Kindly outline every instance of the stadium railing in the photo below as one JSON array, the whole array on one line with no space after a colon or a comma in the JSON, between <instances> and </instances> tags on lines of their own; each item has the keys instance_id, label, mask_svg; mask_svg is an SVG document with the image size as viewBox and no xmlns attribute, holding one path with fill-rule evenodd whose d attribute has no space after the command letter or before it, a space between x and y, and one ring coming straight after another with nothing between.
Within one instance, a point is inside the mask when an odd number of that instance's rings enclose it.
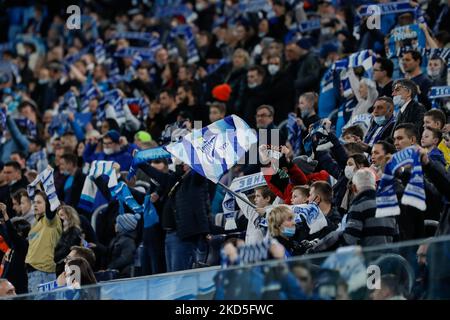
<instances>
[{"instance_id":1,"label":"stadium railing","mask_svg":"<svg viewBox=\"0 0 450 320\"><path fill-rule=\"evenodd\" d=\"M77 290L61 289L44 293L23 295L13 298L28 300L92 299L111 300L167 300L260 299L337 299L348 298L354 300L368 299L370 293L386 275L394 275L397 280L397 290L400 295L424 299L450 299L450 235L437 238L432 238L371 247L345 247L332 252L295 257L287 260L271 260L245 265L222 268L217 266L156 275L103 282ZM289 288L289 284L296 282L295 269L300 267L308 269L314 281L312 296L307 297L298 295L298 287ZM424 268L419 266L417 251L422 244L428 246L426 257L427 278L422 276Z\"/></svg>"}]
</instances>

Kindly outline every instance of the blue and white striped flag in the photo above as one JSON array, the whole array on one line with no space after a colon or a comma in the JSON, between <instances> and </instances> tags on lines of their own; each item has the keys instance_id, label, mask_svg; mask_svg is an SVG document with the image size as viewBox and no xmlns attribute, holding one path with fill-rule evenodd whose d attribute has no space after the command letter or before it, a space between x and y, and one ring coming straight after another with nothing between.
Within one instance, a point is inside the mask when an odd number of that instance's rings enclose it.
<instances>
[{"instance_id":1,"label":"blue and white striped flag","mask_svg":"<svg viewBox=\"0 0 450 320\"><path fill-rule=\"evenodd\" d=\"M180 142L170 144L164 148L175 157L187 164L198 173L212 181L218 183L220 177L239 161L250 148L253 145L257 142L257 137L255 133L244 120L235 115L231 115L221 120L215 122L204 128L194 130L189 134L183 137Z\"/></svg>"}]
</instances>

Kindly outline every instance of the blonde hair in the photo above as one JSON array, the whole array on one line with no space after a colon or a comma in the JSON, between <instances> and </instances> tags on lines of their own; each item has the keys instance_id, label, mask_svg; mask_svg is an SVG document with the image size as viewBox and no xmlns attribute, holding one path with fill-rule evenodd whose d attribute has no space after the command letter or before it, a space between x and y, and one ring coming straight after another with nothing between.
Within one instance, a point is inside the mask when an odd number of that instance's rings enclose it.
<instances>
[{"instance_id":1,"label":"blonde hair","mask_svg":"<svg viewBox=\"0 0 450 320\"><path fill-rule=\"evenodd\" d=\"M290 217L294 215L292 210L291 210L289 206L285 205L281 205L274 207L271 211L269 217L269 230L272 237L276 237L281 235L281 224Z\"/></svg>"},{"instance_id":2,"label":"blonde hair","mask_svg":"<svg viewBox=\"0 0 450 320\"><path fill-rule=\"evenodd\" d=\"M58 213L62 211L66 214L67 219L68 223L68 229L72 227L73 227L77 228L81 230L80 224L80 220L79 216L77 212L73 207L67 205L63 205L58 208Z\"/></svg>"},{"instance_id":3,"label":"blonde hair","mask_svg":"<svg viewBox=\"0 0 450 320\"><path fill-rule=\"evenodd\" d=\"M239 55L243 57L245 61L245 65L243 66L247 67L250 63L250 58L249 53L245 50L241 48L239 48L235 50L233 54L233 60L235 56L239 56Z\"/></svg>"}]
</instances>

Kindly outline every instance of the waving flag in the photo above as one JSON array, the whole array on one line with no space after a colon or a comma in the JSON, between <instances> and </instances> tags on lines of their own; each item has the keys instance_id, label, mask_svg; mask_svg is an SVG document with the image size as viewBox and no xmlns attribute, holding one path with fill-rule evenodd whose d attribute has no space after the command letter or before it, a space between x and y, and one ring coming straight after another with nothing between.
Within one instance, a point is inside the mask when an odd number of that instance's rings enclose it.
<instances>
[{"instance_id":1,"label":"waving flag","mask_svg":"<svg viewBox=\"0 0 450 320\"><path fill-rule=\"evenodd\" d=\"M255 132L251 130L247 123L234 114L221 120L217 121L206 127L194 130L189 134L183 137L180 142L170 144L164 148L174 156L190 166L193 170L217 184L221 176L237 163L257 140Z\"/></svg>"}]
</instances>

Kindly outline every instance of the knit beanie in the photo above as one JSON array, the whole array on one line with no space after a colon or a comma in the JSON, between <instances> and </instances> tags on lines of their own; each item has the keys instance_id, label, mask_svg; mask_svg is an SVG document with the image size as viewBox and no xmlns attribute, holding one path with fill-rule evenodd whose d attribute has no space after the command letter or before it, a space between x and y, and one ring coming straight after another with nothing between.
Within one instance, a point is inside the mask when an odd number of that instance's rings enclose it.
<instances>
[{"instance_id":1,"label":"knit beanie","mask_svg":"<svg viewBox=\"0 0 450 320\"><path fill-rule=\"evenodd\" d=\"M229 100L232 90L229 84L221 84L221 85L217 85L217 86L213 88L212 93L213 97L217 100L221 101L222 102L226 102Z\"/></svg>"},{"instance_id":2,"label":"knit beanie","mask_svg":"<svg viewBox=\"0 0 450 320\"><path fill-rule=\"evenodd\" d=\"M138 220L142 217L138 214L130 214L126 213L128 214L122 214L117 216L116 221L117 228L120 233L130 232L131 231L135 230L138 222Z\"/></svg>"}]
</instances>

